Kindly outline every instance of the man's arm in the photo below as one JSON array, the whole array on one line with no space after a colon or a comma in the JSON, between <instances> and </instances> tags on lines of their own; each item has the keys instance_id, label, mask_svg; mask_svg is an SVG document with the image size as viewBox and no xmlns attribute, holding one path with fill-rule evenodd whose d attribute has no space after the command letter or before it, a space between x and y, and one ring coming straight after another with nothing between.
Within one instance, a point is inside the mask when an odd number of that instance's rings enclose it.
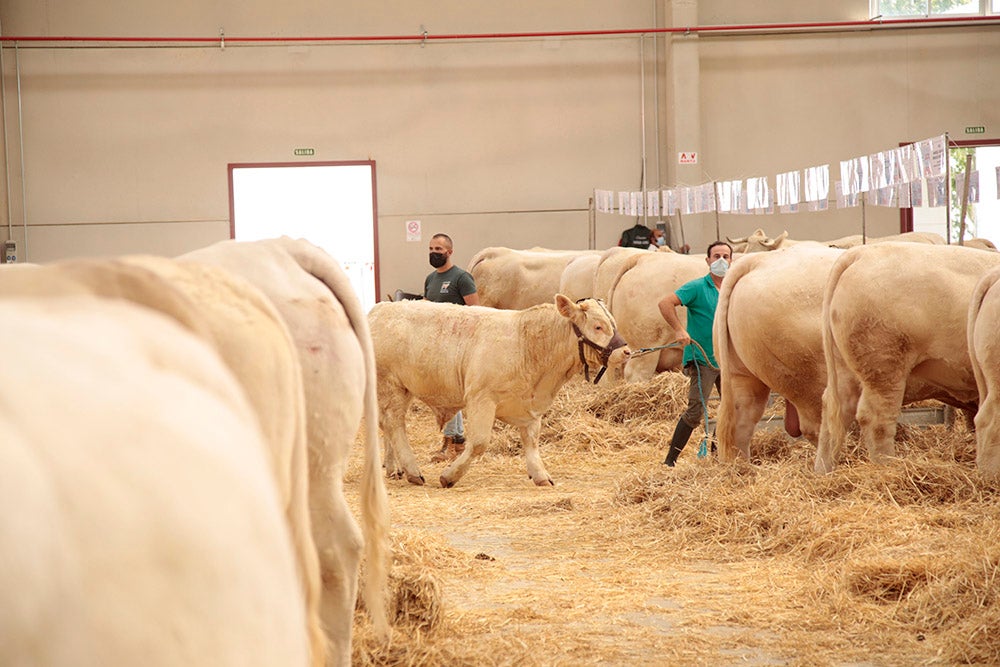
<instances>
[{"instance_id":1,"label":"man's arm","mask_svg":"<svg viewBox=\"0 0 1000 667\"><path fill-rule=\"evenodd\" d=\"M665 297L657 304L662 317L675 331L675 340L680 343L686 345L690 343L691 339L685 328L681 323L676 310L677 307L682 305L680 300L676 293L671 293Z\"/></svg>"},{"instance_id":2,"label":"man's arm","mask_svg":"<svg viewBox=\"0 0 1000 667\"><path fill-rule=\"evenodd\" d=\"M480 304L478 292L474 292L463 296L464 301L466 305L471 305L474 306Z\"/></svg>"}]
</instances>

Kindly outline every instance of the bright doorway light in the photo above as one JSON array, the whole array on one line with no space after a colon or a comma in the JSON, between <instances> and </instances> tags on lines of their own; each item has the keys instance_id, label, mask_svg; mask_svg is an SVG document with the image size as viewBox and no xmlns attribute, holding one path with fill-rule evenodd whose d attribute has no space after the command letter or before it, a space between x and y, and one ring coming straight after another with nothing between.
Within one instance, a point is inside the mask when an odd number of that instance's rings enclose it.
<instances>
[{"instance_id":1,"label":"bright doorway light","mask_svg":"<svg viewBox=\"0 0 1000 667\"><path fill-rule=\"evenodd\" d=\"M303 164L230 165L232 237L239 241L251 241L286 236L305 239L322 248L338 261L347 274L366 312L375 305L377 294L377 230L374 161Z\"/></svg>"}]
</instances>

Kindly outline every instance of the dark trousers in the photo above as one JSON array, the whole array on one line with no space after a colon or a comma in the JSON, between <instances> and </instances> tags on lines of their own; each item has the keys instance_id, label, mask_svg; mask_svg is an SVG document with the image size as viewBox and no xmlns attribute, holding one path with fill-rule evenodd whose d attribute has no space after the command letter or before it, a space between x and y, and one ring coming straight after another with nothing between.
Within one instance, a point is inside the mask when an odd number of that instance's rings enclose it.
<instances>
[{"instance_id":1,"label":"dark trousers","mask_svg":"<svg viewBox=\"0 0 1000 667\"><path fill-rule=\"evenodd\" d=\"M683 368L684 375L690 378L690 382L687 408L680 419L693 428L704 423L705 415L705 409L702 397L707 401L714 385L721 397L721 381L720 370L711 368L708 364L690 361Z\"/></svg>"}]
</instances>

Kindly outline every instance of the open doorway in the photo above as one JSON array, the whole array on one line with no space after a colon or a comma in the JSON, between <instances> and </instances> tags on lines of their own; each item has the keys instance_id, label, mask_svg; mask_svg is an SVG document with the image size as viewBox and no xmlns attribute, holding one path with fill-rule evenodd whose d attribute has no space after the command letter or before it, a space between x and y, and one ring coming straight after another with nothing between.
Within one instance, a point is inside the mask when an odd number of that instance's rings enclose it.
<instances>
[{"instance_id":1,"label":"open doorway","mask_svg":"<svg viewBox=\"0 0 1000 667\"><path fill-rule=\"evenodd\" d=\"M305 239L328 252L346 272L366 312L374 306L378 294L376 182L374 161L353 161L349 162L229 164L230 210L231 237L242 242L285 236Z\"/></svg>"},{"instance_id":2,"label":"open doorway","mask_svg":"<svg viewBox=\"0 0 1000 667\"><path fill-rule=\"evenodd\" d=\"M901 209L901 231L924 231L937 233L952 243L957 243L962 225L962 205L966 181L965 174L967 165L972 175L965 209L965 239L978 238L988 239L1000 247L1000 144L1000 140L980 140L976 141L949 141L949 152L951 183L950 206L927 207L928 193L923 193L924 206Z\"/></svg>"}]
</instances>

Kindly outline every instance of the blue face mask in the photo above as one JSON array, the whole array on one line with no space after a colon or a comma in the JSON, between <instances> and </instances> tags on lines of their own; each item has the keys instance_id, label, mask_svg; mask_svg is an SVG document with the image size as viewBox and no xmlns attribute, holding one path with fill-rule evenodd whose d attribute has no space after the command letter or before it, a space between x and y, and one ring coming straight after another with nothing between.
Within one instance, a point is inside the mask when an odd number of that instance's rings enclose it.
<instances>
[{"instance_id":1,"label":"blue face mask","mask_svg":"<svg viewBox=\"0 0 1000 667\"><path fill-rule=\"evenodd\" d=\"M729 267L728 261L724 258L719 258L710 265L710 272L715 276L720 278L724 277Z\"/></svg>"},{"instance_id":2,"label":"blue face mask","mask_svg":"<svg viewBox=\"0 0 1000 667\"><path fill-rule=\"evenodd\" d=\"M663 236L659 236L661 237L656 238L656 245L661 247L665 245L665 237Z\"/></svg>"}]
</instances>

